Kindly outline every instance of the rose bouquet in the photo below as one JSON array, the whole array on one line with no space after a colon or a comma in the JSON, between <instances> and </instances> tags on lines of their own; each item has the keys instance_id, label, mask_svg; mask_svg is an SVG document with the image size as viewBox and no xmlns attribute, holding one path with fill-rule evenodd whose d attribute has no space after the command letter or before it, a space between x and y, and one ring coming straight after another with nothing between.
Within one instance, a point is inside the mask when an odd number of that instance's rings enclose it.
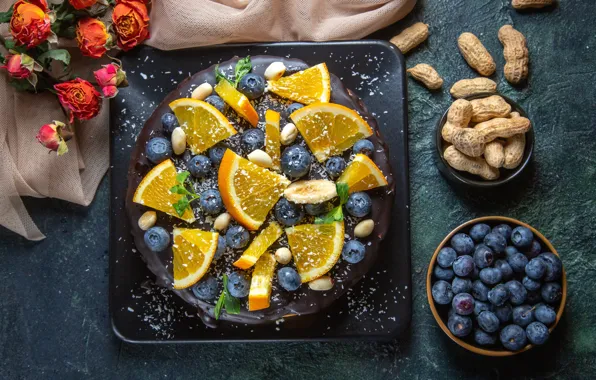
<instances>
[{"instance_id":1,"label":"rose bouquet","mask_svg":"<svg viewBox=\"0 0 596 380\"><path fill-rule=\"evenodd\" d=\"M117 96L118 87L127 86L126 75L119 60L108 56L111 49L130 50L149 37L149 19L147 6L148 0L17 0L7 12L0 12L0 23L9 23L10 34L0 38L7 54L0 54L0 60L9 77L9 83L19 90L32 92L49 91L55 94L65 114L65 121L56 121L42 126L37 136L38 141L47 148L61 156L69 150L66 143L73 135L74 122L92 119L99 113L103 99ZM75 40L82 55L98 59L107 56L113 61L94 71L94 83L77 76L70 68L71 54L68 49L60 48L59 38Z\"/></svg>"}]
</instances>

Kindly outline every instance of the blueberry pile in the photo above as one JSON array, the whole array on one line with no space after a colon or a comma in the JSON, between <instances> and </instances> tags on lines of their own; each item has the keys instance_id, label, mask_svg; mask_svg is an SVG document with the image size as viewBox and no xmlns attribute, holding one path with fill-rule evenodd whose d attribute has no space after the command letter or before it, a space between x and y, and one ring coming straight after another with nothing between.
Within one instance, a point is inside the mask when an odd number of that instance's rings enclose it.
<instances>
[{"instance_id":1,"label":"blueberry pile","mask_svg":"<svg viewBox=\"0 0 596 380\"><path fill-rule=\"evenodd\" d=\"M561 278L563 269L561 260L553 253L543 252L540 242L536 240L531 230L521 226L513 228L505 223L491 228L488 224L475 224L467 233L458 233L451 238L450 244L439 251L433 273L432 297L440 310L447 311L447 325L452 334L460 338L466 338L481 346L497 346L498 341L506 350L517 351L529 344L540 345L546 342L549 336L549 327L555 323L557 310L562 296Z\"/></svg>"}]
</instances>

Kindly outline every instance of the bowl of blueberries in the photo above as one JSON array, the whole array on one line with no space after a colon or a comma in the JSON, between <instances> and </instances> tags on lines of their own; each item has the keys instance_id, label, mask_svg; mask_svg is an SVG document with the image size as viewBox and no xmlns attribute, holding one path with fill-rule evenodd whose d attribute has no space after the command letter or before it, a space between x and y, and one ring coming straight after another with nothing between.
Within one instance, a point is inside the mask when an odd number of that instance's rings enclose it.
<instances>
[{"instance_id":1,"label":"bowl of blueberries","mask_svg":"<svg viewBox=\"0 0 596 380\"><path fill-rule=\"evenodd\" d=\"M550 242L536 229L516 219L498 216L489 216L471 220L454 229L438 246L431 260L427 275L427 295L432 313L440 327L451 339L462 347L475 353L490 356L511 356L545 343L561 318L565 305L567 290L565 271L558 254Z\"/></svg>"}]
</instances>

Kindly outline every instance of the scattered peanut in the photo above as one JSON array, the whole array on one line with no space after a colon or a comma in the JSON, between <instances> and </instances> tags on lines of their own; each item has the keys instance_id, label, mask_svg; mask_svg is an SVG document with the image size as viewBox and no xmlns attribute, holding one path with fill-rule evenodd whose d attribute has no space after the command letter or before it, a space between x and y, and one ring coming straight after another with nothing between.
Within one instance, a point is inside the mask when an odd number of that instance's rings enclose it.
<instances>
[{"instance_id":1,"label":"scattered peanut","mask_svg":"<svg viewBox=\"0 0 596 380\"><path fill-rule=\"evenodd\" d=\"M505 159L504 148L502 143L498 140L494 140L494 141L487 143L485 148L484 157L486 161L491 167L498 168L502 167L504 163Z\"/></svg>"},{"instance_id":2,"label":"scattered peanut","mask_svg":"<svg viewBox=\"0 0 596 380\"><path fill-rule=\"evenodd\" d=\"M554 2L554 0L512 0L512 4L513 8L518 9L537 8L541 8L552 5Z\"/></svg>"},{"instance_id":3,"label":"scattered peanut","mask_svg":"<svg viewBox=\"0 0 596 380\"><path fill-rule=\"evenodd\" d=\"M429 89L433 90L441 88L443 84L443 79L439 75L435 69L431 66L427 64L421 63L407 70L408 73L415 79L421 82Z\"/></svg>"},{"instance_id":4,"label":"scattered peanut","mask_svg":"<svg viewBox=\"0 0 596 380\"><path fill-rule=\"evenodd\" d=\"M474 34L467 32L460 34L458 40L458 44L460 51L467 63L479 73L484 76L491 76L495 71L496 65L492 57L479 39Z\"/></svg>"},{"instance_id":5,"label":"scattered peanut","mask_svg":"<svg viewBox=\"0 0 596 380\"><path fill-rule=\"evenodd\" d=\"M526 40L522 33L516 30L510 25L505 25L499 29L498 37L504 47L504 55L506 62L504 69L504 73L506 78L511 84L517 84L526 79L528 75L529 70L528 66L529 62L529 55L526 43Z\"/></svg>"},{"instance_id":6,"label":"scattered peanut","mask_svg":"<svg viewBox=\"0 0 596 380\"><path fill-rule=\"evenodd\" d=\"M332 286L334 285L333 281L330 276L323 276L319 278L309 282L308 285L310 289L317 291L325 291L329 290L334 287Z\"/></svg>"},{"instance_id":7,"label":"scattered peanut","mask_svg":"<svg viewBox=\"0 0 596 380\"><path fill-rule=\"evenodd\" d=\"M447 120L441 131L443 139L448 142L452 142L452 136L455 130L461 128L467 127L471 119L472 115L472 107L471 102L464 99L458 99L453 103L449 109L447 116Z\"/></svg>"},{"instance_id":8,"label":"scattered peanut","mask_svg":"<svg viewBox=\"0 0 596 380\"><path fill-rule=\"evenodd\" d=\"M526 141L526 137L524 133L522 133L513 136L507 139L504 149L504 162L503 167L507 169L513 169L519 166L521 163L524 153Z\"/></svg>"},{"instance_id":9,"label":"scattered peanut","mask_svg":"<svg viewBox=\"0 0 596 380\"><path fill-rule=\"evenodd\" d=\"M372 232L374 228L374 221L371 219L366 219L357 224L354 230L354 236L358 238L364 238L369 236Z\"/></svg>"},{"instance_id":10,"label":"scattered peanut","mask_svg":"<svg viewBox=\"0 0 596 380\"><path fill-rule=\"evenodd\" d=\"M281 144L285 145L289 145L293 143L298 135L298 131L296 127L293 123L287 123L283 128L280 135L280 140Z\"/></svg>"},{"instance_id":11,"label":"scattered peanut","mask_svg":"<svg viewBox=\"0 0 596 380\"><path fill-rule=\"evenodd\" d=\"M155 211L146 211L146 212L142 214L138 221L138 225L140 229L145 231L154 226L156 222L157 218L156 213Z\"/></svg>"},{"instance_id":12,"label":"scattered peanut","mask_svg":"<svg viewBox=\"0 0 596 380\"><path fill-rule=\"evenodd\" d=\"M213 87L208 83L203 83L196 88L192 91L191 98L199 100L203 100L207 98L208 96L212 94L213 90Z\"/></svg>"},{"instance_id":13,"label":"scattered peanut","mask_svg":"<svg viewBox=\"0 0 596 380\"><path fill-rule=\"evenodd\" d=\"M214 229L218 231L222 231L226 230L230 223L232 218L230 214L228 213L222 213L215 219L214 224Z\"/></svg>"},{"instance_id":14,"label":"scattered peanut","mask_svg":"<svg viewBox=\"0 0 596 380\"><path fill-rule=\"evenodd\" d=\"M272 160L270 156L265 152L263 150L257 149L248 154L247 158L252 162L262 167L266 168L270 168L272 165Z\"/></svg>"},{"instance_id":15,"label":"scattered peanut","mask_svg":"<svg viewBox=\"0 0 596 380\"><path fill-rule=\"evenodd\" d=\"M511 105L500 96L498 95L494 95L489 97L471 100L472 107L473 109L471 122L481 122L500 117L508 117L511 110Z\"/></svg>"},{"instance_id":16,"label":"scattered peanut","mask_svg":"<svg viewBox=\"0 0 596 380\"><path fill-rule=\"evenodd\" d=\"M173 152L177 155L183 154L186 148L186 135L184 131L181 127L176 127L173 131L171 136L171 140Z\"/></svg>"},{"instance_id":17,"label":"scattered peanut","mask_svg":"<svg viewBox=\"0 0 596 380\"><path fill-rule=\"evenodd\" d=\"M488 165L484 159L480 157L469 157L460 152L453 146L449 146L444 152L444 157L450 166L457 170L465 171L471 174L478 175L487 180L496 180L499 176L499 170Z\"/></svg>"},{"instance_id":18,"label":"scattered peanut","mask_svg":"<svg viewBox=\"0 0 596 380\"><path fill-rule=\"evenodd\" d=\"M284 247L282 247L277 249L274 255L275 258L277 262L284 265L289 263L291 261L292 257L291 252L288 248Z\"/></svg>"},{"instance_id":19,"label":"scattered peanut","mask_svg":"<svg viewBox=\"0 0 596 380\"><path fill-rule=\"evenodd\" d=\"M470 79L464 79L457 82L451 87L450 92L453 97L458 98L462 98L483 93L495 93L497 85L494 81L488 78L480 77Z\"/></svg>"},{"instance_id":20,"label":"scattered peanut","mask_svg":"<svg viewBox=\"0 0 596 380\"><path fill-rule=\"evenodd\" d=\"M480 123L473 128L460 128L455 130L452 136L452 142L455 148L466 155L473 157L480 157L484 152L486 143L490 142L498 138L508 138L516 134L527 132L530 127L530 123L529 119L522 117L517 118L498 118Z\"/></svg>"},{"instance_id":21,"label":"scattered peanut","mask_svg":"<svg viewBox=\"0 0 596 380\"><path fill-rule=\"evenodd\" d=\"M264 77L268 80L275 80L281 78L284 74L286 70L286 68L283 62L276 61L276 62L271 63L267 68L264 73Z\"/></svg>"},{"instance_id":22,"label":"scattered peanut","mask_svg":"<svg viewBox=\"0 0 596 380\"><path fill-rule=\"evenodd\" d=\"M419 22L405 29L399 34L390 39L391 43L398 47L402 54L405 54L423 42L427 39L429 34L428 29L428 25L421 22Z\"/></svg>"}]
</instances>

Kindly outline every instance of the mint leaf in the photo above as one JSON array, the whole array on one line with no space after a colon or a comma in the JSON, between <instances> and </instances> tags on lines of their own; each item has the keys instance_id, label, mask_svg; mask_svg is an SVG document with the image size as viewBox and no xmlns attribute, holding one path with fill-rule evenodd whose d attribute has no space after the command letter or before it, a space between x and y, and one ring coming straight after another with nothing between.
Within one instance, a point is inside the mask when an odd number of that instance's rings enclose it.
<instances>
[{"instance_id":1,"label":"mint leaf","mask_svg":"<svg viewBox=\"0 0 596 380\"><path fill-rule=\"evenodd\" d=\"M342 206L347 202L349 195L349 186L345 183L336 183L336 188L338 196L340 200L340 204L334 208L322 217L315 218L315 224L327 224L332 223L336 221L341 221L344 219Z\"/></svg>"},{"instance_id":2,"label":"mint leaf","mask_svg":"<svg viewBox=\"0 0 596 380\"><path fill-rule=\"evenodd\" d=\"M224 73L219 69L219 65L216 65L215 68L215 72L216 82L218 83L224 80L233 85L234 85L234 83L228 79Z\"/></svg>"},{"instance_id":3,"label":"mint leaf","mask_svg":"<svg viewBox=\"0 0 596 380\"><path fill-rule=\"evenodd\" d=\"M183 215L186 209L187 208L188 208L190 203L187 197L183 195L177 202L173 204L173 207L178 215L181 216Z\"/></svg>"},{"instance_id":4,"label":"mint leaf","mask_svg":"<svg viewBox=\"0 0 596 380\"><path fill-rule=\"evenodd\" d=\"M226 294L225 291L222 291L218 300L215 307L214 312L216 320L219 319L220 314L222 309L224 305L225 297Z\"/></svg>"},{"instance_id":5,"label":"mint leaf","mask_svg":"<svg viewBox=\"0 0 596 380\"><path fill-rule=\"evenodd\" d=\"M11 18L12 18L14 5L11 5L11 6L8 11L4 12L0 12L0 23L6 23L10 22Z\"/></svg>"},{"instance_id":6,"label":"mint leaf","mask_svg":"<svg viewBox=\"0 0 596 380\"><path fill-rule=\"evenodd\" d=\"M228 278L225 273L223 276L223 289L217 302L214 310L215 318L218 320L222 310L223 308L229 314L240 314L240 300L230 294L228 290Z\"/></svg>"},{"instance_id":7,"label":"mint leaf","mask_svg":"<svg viewBox=\"0 0 596 380\"><path fill-rule=\"evenodd\" d=\"M185 186L180 184L173 186L170 190L170 192L174 194L191 195L193 195L184 187Z\"/></svg>"},{"instance_id":8,"label":"mint leaf","mask_svg":"<svg viewBox=\"0 0 596 380\"><path fill-rule=\"evenodd\" d=\"M336 186L337 193L339 197L341 206L342 205L348 202L347 201L349 196L349 188L348 184L344 183L337 183Z\"/></svg>"},{"instance_id":9,"label":"mint leaf","mask_svg":"<svg viewBox=\"0 0 596 380\"><path fill-rule=\"evenodd\" d=\"M251 62L250 55L246 57L241 59L236 63L235 68L235 79L234 86L236 87L243 76L244 76L250 72L252 68L252 64Z\"/></svg>"},{"instance_id":10,"label":"mint leaf","mask_svg":"<svg viewBox=\"0 0 596 380\"><path fill-rule=\"evenodd\" d=\"M181 184L185 184L184 183L189 176L190 174L190 172L186 171L182 171L176 175L176 181Z\"/></svg>"}]
</instances>

